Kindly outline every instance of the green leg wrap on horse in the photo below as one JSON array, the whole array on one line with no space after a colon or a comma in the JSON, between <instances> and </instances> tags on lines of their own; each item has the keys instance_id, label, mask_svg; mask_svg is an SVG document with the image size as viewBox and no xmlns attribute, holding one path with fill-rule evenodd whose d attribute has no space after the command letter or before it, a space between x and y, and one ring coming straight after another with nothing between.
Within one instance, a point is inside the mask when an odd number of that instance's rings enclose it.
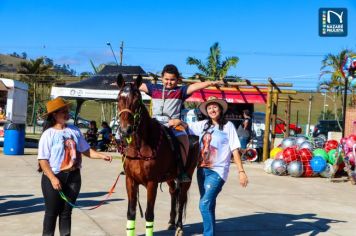
<instances>
[{"instance_id":1,"label":"green leg wrap on horse","mask_svg":"<svg viewBox=\"0 0 356 236\"><path fill-rule=\"evenodd\" d=\"M135 236L135 221L131 220L128 220L127 223L126 229L127 235L128 236Z\"/></svg>"},{"instance_id":2,"label":"green leg wrap on horse","mask_svg":"<svg viewBox=\"0 0 356 236\"><path fill-rule=\"evenodd\" d=\"M144 235L149 236L153 236L153 226L154 222L146 222L146 234Z\"/></svg>"}]
</instances>

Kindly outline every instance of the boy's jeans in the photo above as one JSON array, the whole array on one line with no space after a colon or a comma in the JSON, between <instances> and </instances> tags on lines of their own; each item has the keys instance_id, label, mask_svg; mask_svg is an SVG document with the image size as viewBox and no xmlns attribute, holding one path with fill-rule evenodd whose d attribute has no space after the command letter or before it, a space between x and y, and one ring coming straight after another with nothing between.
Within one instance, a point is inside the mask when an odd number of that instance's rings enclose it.
<instances>
[{"instance_id":1,"label":"boy's jeans","mask_svg":"<svg viewBox=\"0 0 356 236\"><path fill-rule=\"evenodd\" d=\"M216 200L217 196L221 190L225 182L219 175L218 173L207 168L198 168L197 177L200 195L200 199L199 206L202 217L203 218L204 236L215 236L215 214Z\"/></svg>"}]
</instances>

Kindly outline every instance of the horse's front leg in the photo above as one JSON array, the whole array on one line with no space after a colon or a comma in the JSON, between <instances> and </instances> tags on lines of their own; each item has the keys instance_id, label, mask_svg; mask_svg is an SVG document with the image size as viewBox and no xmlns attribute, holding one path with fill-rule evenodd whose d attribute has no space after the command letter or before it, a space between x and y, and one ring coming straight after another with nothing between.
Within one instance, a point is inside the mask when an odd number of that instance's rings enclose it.
<instances>
[{"instance_id":1,"label":"horse's front leg","mask_svg":"<svg viewBox=\"0 0 356 236\"><path fill-rule=\"evenodd\" d=\"M147 206L145 214L146 224L146 236L153 236L153 232L154 216L154 209L157 193L158 183L156 182L148 182L147 187Z\"/></svg>"},{"instance_id":2,"label":"horse's front leg","mask_svg":"<svg viewBox=\"0 0 356 236\"><path fill-rule=\"evenodd\" d=\"M135 236L135 227L136 211L137 201L138 185L132 178L127 175L126 176L126 187L128 199L127 221L126 229L127 235L128 236Z\"/></svg>"}]
</instances>

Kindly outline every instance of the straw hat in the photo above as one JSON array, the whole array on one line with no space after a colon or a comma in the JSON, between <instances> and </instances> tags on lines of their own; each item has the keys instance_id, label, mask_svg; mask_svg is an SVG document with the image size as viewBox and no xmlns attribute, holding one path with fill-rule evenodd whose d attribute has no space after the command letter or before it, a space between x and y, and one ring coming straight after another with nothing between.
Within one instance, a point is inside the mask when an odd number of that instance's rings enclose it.
<instances>
[{"instance_id":1,"label":"straw hat","mask_svg":"<svg viewBox=\"0 0 356 236\"><path fill-rule=\"evenodd\" d=\"M223 114L227 111L228 105L226 101L221 99L217 99L219 98L212 96L208 98L207 101L204 102L200 104L199 108L202 113L206 116L208 116L206 108L209 104L214 103L215 103L219 104L222 108L223 109L222 114Z\"/></svg>"},{"instance_id":2,"label":"straw hat","mask_svg":"<svg viewBox=\"0 0 356 236\"><path fill-rule=\"evenodd\" d=\"M63 100L62 98L58 97L54 99L47 102L46 106L47 110L47 112L48 113L44 114L44 118L45 117L54 112L66 107L69 107L70 103Z\"/></svg>"}]
</instances>

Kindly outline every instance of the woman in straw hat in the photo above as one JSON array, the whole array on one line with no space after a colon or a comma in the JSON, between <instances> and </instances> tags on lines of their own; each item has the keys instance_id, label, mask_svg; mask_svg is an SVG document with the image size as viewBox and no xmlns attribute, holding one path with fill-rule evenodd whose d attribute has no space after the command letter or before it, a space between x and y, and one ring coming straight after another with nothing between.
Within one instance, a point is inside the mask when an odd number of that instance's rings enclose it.
<instances>
[{"instance_id":1,"label":"woman in straw hat","mask_svg":"<svg viewBox=\"0 0 356 236\"><path fill-rule=\"evenodd\" d=\"M198 164L197 177L200 195L200 201L199 206L203 220L204 236L211 236L215 235L215 215L216 199L224 184L227 179L230 164L231 156L232 155L237 166L240 185L245 188L248 183L248 179L243 167L239 153L240 143L234 125L230 122L225 120L224 114L227 110L228 104L224 100L211 97L199 106L200 111L208 118L206 120L190 123L189 128L190 133L199 136L200 144L200 159Z\"/></svg>"},{"instance_id":2,"label":"woman in straw hat","mask_svg":"<svg viewBox=\"0 0 356 236\"><path fill-rule=\"evenodd\" d=\"M45 213L43 225L43 235L54 235L57 217L59 216L59 229L60 235L70 235L71 227L71 215L72 207L60 197L59 191L63 192L71 202L75 202L80 190L81 184L81 177L80 173L81 163L81 153L93 159L101 159L112 162L112 157L104 154L99 153L91 149L89 145L85 140L80 130L76 126L66 124L69 118L69 104L65 102L62 98L57 98L48 102L46 106L47 110L45 127L39 142L38 154L38 158L40 169L43 173L41 183L42 190L45 202Z\"/></svg>"}]
</instances>

